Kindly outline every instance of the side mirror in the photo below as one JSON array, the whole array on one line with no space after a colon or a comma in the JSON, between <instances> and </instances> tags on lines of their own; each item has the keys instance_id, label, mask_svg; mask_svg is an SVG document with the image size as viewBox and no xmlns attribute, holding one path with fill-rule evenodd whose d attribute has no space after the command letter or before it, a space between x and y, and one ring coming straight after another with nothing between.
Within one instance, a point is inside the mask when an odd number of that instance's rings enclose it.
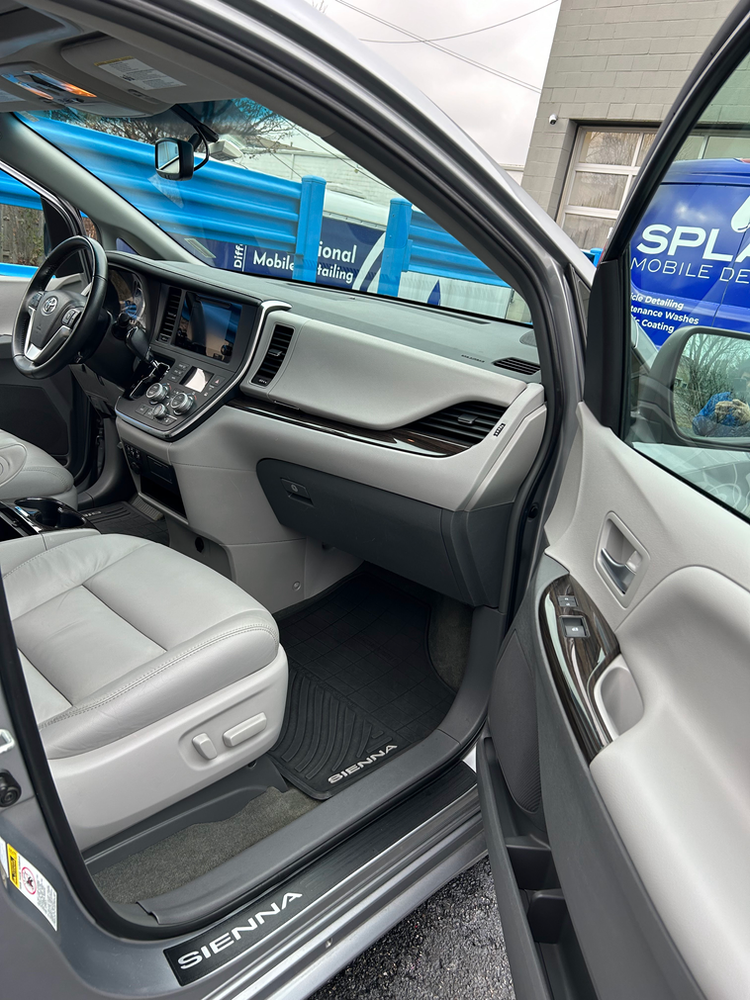
<instances>
[{"instance_id":1,"label":"side mirror","mask_svg":"<svg viewBox=\"0 0 750 1000\"><path fill-rule=\"evenodd\" d=\"M155 168L158 175L163 178L173 180L187 180L193 176L195 151L190 141L173 138L164 138L156 141L155 146Z\"/></svg>"},{"instance_id":2,"label":"side mirror","mask_svg":"<svg viewBox=\"0 0 750 1000\"><path fill-rule=\"evenodd\" d=\"M671 444L750 451L750 334L696 326L677 329L662 346L648 375L642 378L638 411L635 415L639 439Z\"/></svg>"}]
</instances>

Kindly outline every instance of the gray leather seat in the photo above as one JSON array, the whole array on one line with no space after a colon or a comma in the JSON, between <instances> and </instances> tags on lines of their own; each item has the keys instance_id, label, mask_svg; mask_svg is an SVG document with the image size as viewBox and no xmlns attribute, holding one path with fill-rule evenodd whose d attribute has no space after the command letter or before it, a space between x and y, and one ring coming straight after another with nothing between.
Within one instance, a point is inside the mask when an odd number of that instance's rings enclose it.
<instances>
[{"instance_id":1,"label":"gray leather seat","mask_svg":"<svg viewBox=\"0 0 750 1000\"><path fill-rule=\"evenodd\" d=\"M77 496L72 476L62 465L41 449L0 429L0 500L17 499L28 497L52 497L63 501L73 507L77 507Z\"/></svg>"},{"instance_id":2,"label":"gray leather seat","mask_svg":"<svg viewBox=\"0 0 750 1000\"><path fill-rule=\"evenodd\" d=\"M214 571L165 546L131 536L103 535L92 529L74 529L0 542L0 565L17 643L45 749L62 799L81 848L95 844L260 756L276 742L284 714L288 668L273 616L244 591Z\"/></svg>"}]
</instances>

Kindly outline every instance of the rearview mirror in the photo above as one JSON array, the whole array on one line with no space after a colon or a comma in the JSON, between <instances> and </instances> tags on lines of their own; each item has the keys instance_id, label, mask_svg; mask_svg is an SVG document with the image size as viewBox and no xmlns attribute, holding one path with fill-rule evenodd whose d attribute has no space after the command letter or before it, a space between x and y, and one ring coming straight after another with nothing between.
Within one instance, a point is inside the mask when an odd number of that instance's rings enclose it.
<instances>
[{"instance_id":1,"label":"rearview mirror","mask_svg":"<svg viewBox=\"0 0 750 1000\"><path fill-rule=\"evenodd\" d=\"M649 439L667 444L690 444L694 446L750 451L750 334L696 326L680 328L669 337L660 350L648 375L642 381L638 411L635 417L641 435L647 431Z\"/></svg>"},{"instance_id":2,"label":"rearview mirror","mask_svg":"<svg viewBox=\"0 0 750 1000\"><path fill-rule=\"evenodd\" d=\"M173 180L183 180L190 179L194 172L194 148L191 142L175 138L165 138L155 141L155 166L157 174L163 178Z\"/></svg>"}]
</instances>

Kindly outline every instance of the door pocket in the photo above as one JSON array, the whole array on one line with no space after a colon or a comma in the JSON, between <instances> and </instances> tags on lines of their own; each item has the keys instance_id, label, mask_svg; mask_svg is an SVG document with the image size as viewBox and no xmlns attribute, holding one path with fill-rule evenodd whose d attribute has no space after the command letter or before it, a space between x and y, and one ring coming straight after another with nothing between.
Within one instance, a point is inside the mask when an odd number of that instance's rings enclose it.
<instances>
[{"instance_id":1,"label":"door pocket","mask_svg":"<svg viewBox=\"0 0 750 1000\"><path fill-rule=\"evenodd\" d=\"M604 726L613 740L631 728L642 718L644 710L643 700L634 678L621 655L618 655L597 679L594 688L594 700Z\"/></svg>"}]
</instances>

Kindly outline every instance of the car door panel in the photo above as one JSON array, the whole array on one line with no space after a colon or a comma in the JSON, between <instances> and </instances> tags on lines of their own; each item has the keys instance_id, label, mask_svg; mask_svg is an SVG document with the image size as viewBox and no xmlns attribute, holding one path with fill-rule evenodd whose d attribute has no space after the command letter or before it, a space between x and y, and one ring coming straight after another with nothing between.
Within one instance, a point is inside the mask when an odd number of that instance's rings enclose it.
<instances>
[{"instance_id":1,"label":"car door panel","mask_svg":"<svg viewBox=\"0 0 750 1000\"><path fill-rule=\"evenodd\" d=\"M750 704L750 672L747 658L750 624L750 525L623 443L581 404L578 411L579 428L554 510L545 526L549 544L500 660L494 686L487 755L497 754L501 782L513 803L505 845L517 838L512 813L540 826L540 840L548 842L560 886L598 997L737 997L750 989L747 913L748 757L747 715ZM555 673L543 603L551 581L568 575L575 581L589 630L599 621L615 638L607 662L629 670L642 702L643 710L591 751L580 737L574 710L581 698L561 699L560 679L573 673L565 664ZM625 595L617 593L599 559L603 525L613 518L636 537L647 559ZM523 796L534 761L520 739L507 737L530 710L535 701L541 805ZM536 690L532 699L516 678L509 698L508 661L520 654L536 673ZM518 754L529 756L526 778L518 780ZM600 725L592 682L589 709ZM485 811L493 797L484 788Z\"/></svg>"},{"instance_id":2,"label":"car door panel","mask_svg":"<svg viewBox=\"0 0 750 1000\"><path fill-rule=\"evenodd\" d=\"M694 565L722 566L742 586L750 584L750 560L741 558L740 542L747 538L748 526L730 512L635 451L597 421L584 403L578 409L579 432L576 447L580 452L580 470L575 461L569 461L556 505L545 526L549 555L568 567L616 632L628 614L665 577L683 567ZM635 534L649 555L649 564L628 606L612 592L597 561L597 545L603 524L611 511ZM706 532L707 520L712 529Z\"/></svg>"},{"instance_id":3,"label":"car door panel","mask_svg":"<svg viewBox=\"0 0 750 1000\"><path fill-rule=\"evenodd\" d=\"M30 268L3 265L0 269L0 343L4 343L4 338L12 336L13 323L28 283L34 271ZM7 273L16 271L21 273Z\"/></svg>"},{"instance_id":4,"label":"car door panel","mask_svg":"<svg viewBox=\"0 0 750 1000\"><path fill-rule=\"evenodd\" d=\"M586 591L616 634L619 648L643 698L643 718L603 749L591 762L591 774L639 876L671 937L708 996L739 995L724 992L733 970L748 988L747 928L733 900L745 900L740 872L747 843L747 742L742 723L750 703L750 673L746 667L750 627L750 525L640 455L597 422L583 403L579 410L580 471L572 466L562 490L575 493L572 518L570 496L557 508L545 527L551 543L547 553L567 568ZM636 530L650 561L628 608L608 587L597 558L600 528L611 511ZM551 839L555 825L545 796L545 807ZM722 944L722 962L715 962L719 940ZM732 934L724 922L734 920Z\"/></svg>"},{"instance_id":5,"label":"car door panel","mask_svg":"<svg viewBox=\"0 0 750 1000\"><path fill-rule=\"evenodd\" d=\"M750 778L747 765L750 747L747 713L750 702L748 646L750 639L750 591L705 565L680 569L660 582L620 626L620 640L643 697L644 718L600 753L591 764L592 776L650 896L706 994L724 1000L746 994L750 988L750 913L747 902L750 885L750 868L746 863L750 831ZM743 551L750 551L750 538Z\"/></svg>"},{"instance_id":6,"label":"car door panel","mask_svg":"<svg viewBox=\"0 0 750 1000\"><path fill-rule=\"evenodd\" d=\"M45 380L33 380L20 373L13 362L11 340L17 313L34 269L26 266L1 264L0 269L0 428L41 448L66 467L77 477L88 460L90 420L87 403L68 368Z\"/></svg>"},{"instance_id":7,"label":"car door panel","mask_svg":"<svg viewBox=\"0 0 750 1000\"><path fill-rule=\"evenodd\" d=\"M19 372L13 363L9 338L0 338L0 428L43 449L63 465L68 465L72 428L76 426L73 414L74 398L78 393L68 369L42 382L34 382Z\"/></svg>"},{"instance_id":8,"label":"car door panel","mask_svg":"<svg viewBox=\"0 0 750 1000\"><path fill-rule=\"evenodd\" d=\"M653 905L609 815L565 711L546 655L540 608L549 585L567 575L567 568L544 554L504 647L494 681L488 725L477 752L479 787L501 918L518 1000L545 1000L562 997L670 1000L698 1000L703 996ZM540 800L535 810L520 807L519 783L514 781L515 759L507 756L505 735L520 715L527 718L532 711L536 715L535 736L538 757L528 759L527 771L539 770ZM561 888L567 915L556 934L545 939L532 911L541 889ZM508 685L499 680L508 668L516 641L535 676L531 704L507 696ZM535 864L519 862L519 854L537 853Z\"/></svg>"}]
</instances>

